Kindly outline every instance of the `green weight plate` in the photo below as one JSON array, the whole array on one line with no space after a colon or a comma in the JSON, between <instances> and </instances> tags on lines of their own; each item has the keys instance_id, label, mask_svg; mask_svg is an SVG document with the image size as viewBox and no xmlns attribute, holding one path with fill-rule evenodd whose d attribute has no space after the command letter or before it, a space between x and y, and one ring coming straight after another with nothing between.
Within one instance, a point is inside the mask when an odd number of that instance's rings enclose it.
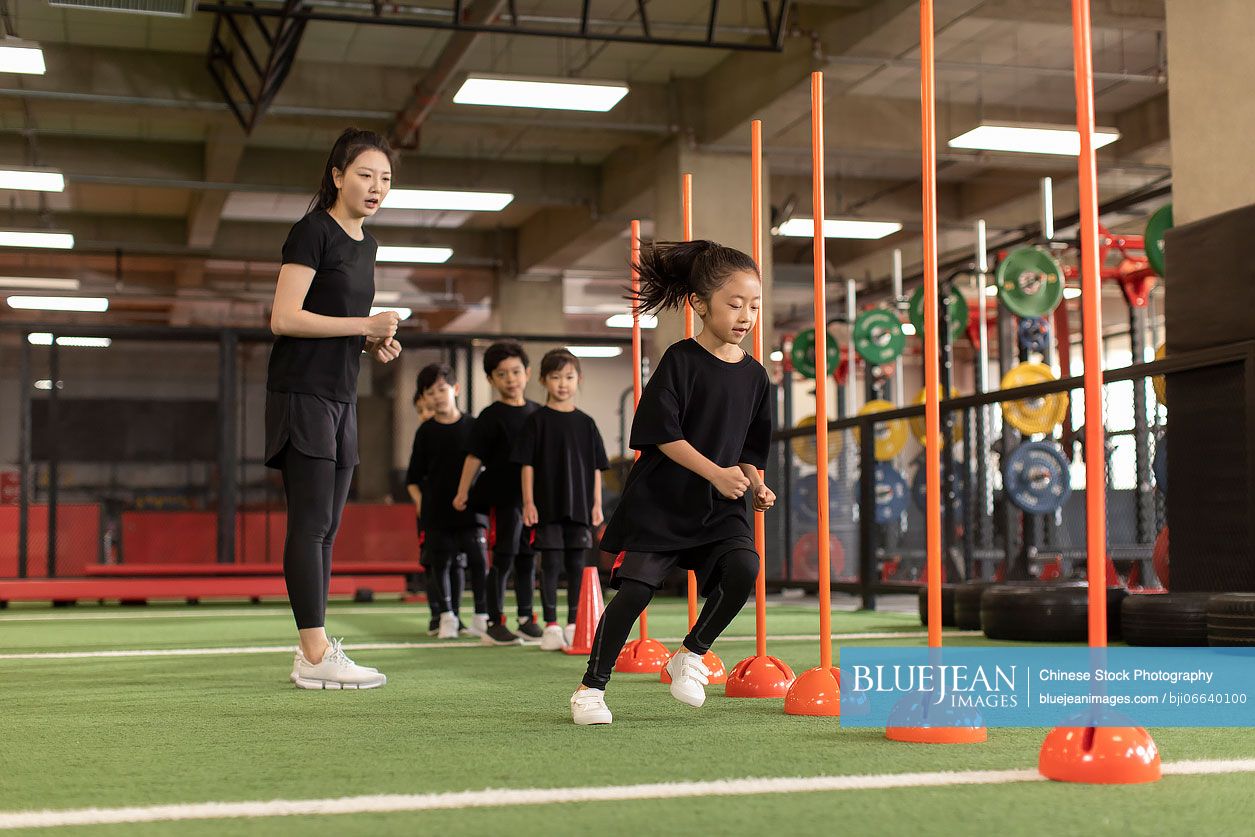
<instances>
[{"instance_id":1,"label":"green weight plate","mask_svg":"<svg viewBox=\"0 0 1255 837\"><path fill-rule=\"evenodd\" d=\"M1062 269L1049 253L1033 247L1026 247L1015 250L999 264L997 271L998 292L1000 300L1011 312L1022 318L1044 316L1052 312L1063 300L1064 282Z\"/></svg>"},{"instance_id":2,"label":"green weight plate","mask_svg":"<svg viewBox=\"0 0 1255 837\"><path fill-rule=\"evenodd\" d=\"M1151 266L1160 277L1165 277L1164 235L1173 225L1172 204L1169 203L1157 210L1148 221L1145 231L1144 243L1146 256Z\"/></svg>"},{"instance_id":3,"label":"green weight plate","mask_svg":"<svg viewBox=\"0 0 1255 837\"><path fill-rule=\"evenodd\" d=\"M905 338L898 315L887 309L880 308L860 313L855 321L853 336L855 348L859 355L872 365L891 364L905 349Z\"/></svg>"},{"instance_id":4,"label":"green weight plate","mask_svg":"<svg viewBox=\"0 0 1255 837\"><path fill-rule=\"evenodd\" d=\"M952 342L965 331L969 317L969 308L966 301L958 291L951 288L944 301L948 308L950 338ZM909 317L916 330L916 336L922 340L924 335L923 299L924 290L921 285L912 295L909 305Z\"/></svg>"},{"instance_id":5,"label":"green weight plate","mask_svg":"<svg viewBox=\"0 0 1255 837\"><path fill-rule=\"evenodd\" d=\"M814 349L815 337L813 329L805 329L797 334L793 341L791 352L792 363L796 371L804 377L814 379L816 374ZM826 334L826 356L827 370L830 374L835 370L840 360L840 349L831 334Z\"/></svg>"}]
</instances>

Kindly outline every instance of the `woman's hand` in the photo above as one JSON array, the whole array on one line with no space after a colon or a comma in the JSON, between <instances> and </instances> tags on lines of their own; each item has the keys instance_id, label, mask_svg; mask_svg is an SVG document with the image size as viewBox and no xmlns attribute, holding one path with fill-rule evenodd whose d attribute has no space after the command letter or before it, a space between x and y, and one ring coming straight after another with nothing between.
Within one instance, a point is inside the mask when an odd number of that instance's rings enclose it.
<instances>
[{"instance_id":1,"label":"woman's hand","mask_svg":"<svg viewBox=\"0 0 1255 837\"><path fill-rule=\"evenodd\" d=\"M527 503L523 507L522 514L524 526L535 527L539 523L539 518L537 506L533 503Z\"/></svg>"},{"instance_id":2,"label":"woman's hand","mask_svg":"<svg viewBox=\"0 0 1255 837\"><path fill-rule=\"evenodd\" d=\"M395 311L387 310L366 319L366 337L378 339L393 337L396 333L400 319Z\"/></svg>"},{"instance_id":3,"label":"woman's hand","mask_svg":"<svg viewBox=\"0 0 1255 837\"><path fill-rule=\"evenodd\" d=\"M386 364L399 357L402 349L401 344L393 338L389 337L384 339L367 338L365 350L380 363Z\"/></svg>"},{"instance_id":4,"label":"woman's hand","mask_svg":"<svg viewBox=\"0 0 1255 837\"><path fill-rule=\"evenodd\" d=\"M753 489L753 506L755 511L764 512L773 507L777 496L764 484L760 484Z\"/></svg>"},{"instance_id":5,"label":"woman's hand","mask_svg":"<svg viewBox=\"0 0 1255 837\"><path fill-rule=\"evenodd\" d=\"M750 486L750 480L739 467L720 468L710 481L723 498L734 500L742 498Z\"/></svg>"}]
</instances>

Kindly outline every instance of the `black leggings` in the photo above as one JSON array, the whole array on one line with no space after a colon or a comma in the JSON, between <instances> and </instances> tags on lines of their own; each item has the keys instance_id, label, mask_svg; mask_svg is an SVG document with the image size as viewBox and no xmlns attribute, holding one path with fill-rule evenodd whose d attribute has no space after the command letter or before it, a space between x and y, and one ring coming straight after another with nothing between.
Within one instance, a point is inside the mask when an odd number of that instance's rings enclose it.
<instances>
[{"instance_id":1,"label":"black leggings","mask_svg":"<svg viewBox=\"0 0 1255 837\"><path fill-rule=\"evenodd\" d=\"M520 618L532 618L534 614L535 554L504 555L494 554L487 575L489 623L497 624L504 620L504 603L509 580L513 575L517 600L517 613Z\"/></svg>"},{"instance_id":2,"label":"black leggings","mask_svg":"<svg viewBox=\"0 0 1255 837\"><path fill-rule=\"evenodd\" d=\"M567 624L575 624L577 617L586 550L582 549L566 550L541 550L541 586L543 618L547 624L556 623L558 618L557 607L557 593L560 574L564 566L567 576Z\"/></svg>"},{"instance_id":3,"label":"black leggings","mask_svg":"<svg viewBox=\"0 0 1255 837\"><path fill-rule=\"evenodd\" d=\"M438 574L425 556L423 565L426 572L426 591L432 618L437 619L446 609L443 603L446 597L445 589L447 586L447 597L453 601L460 602L464 591L465 581L464 569L458 560L449 561L443 574Z\"/></svg>"},{"instance_id":4,"label":"black leggings","mask_svg":"<svg viewBox=\"0 0 1255 837\"><path fill-rule=\"evenodd\" d=\"M332 567L332 547L349 493L354 467L337 469L335 460L307 457L289 444L284 452L281 469L287 504L287 528L283 557L284 576L290 603L298 629L320 628L325 625L326 606Z\"/></svg>"},{"instance_id":5,"label":"black leggings","mask_svg":"<svg viewBox=\"0 0 1255 837\"><path fill-rule=\"evenodd\" d=\"M733 549L720 557L714 572L718 573L718 584L706 601L693 627L682 643L692 653L704 654L740 611L753 591L759 568L759 556L750 549ZM624 578L618 592L606 607L598 626L583 683L586 687L604 690L608 684L614 665L636 621L652 599L654 588L642 582Z\"/></svg>"},{"instance_id":6,"label":"black leggings","mask_svg":"<svg viewBox=\"0 0 1255 837\"><path fill-rule=\"evenodd\" d=\"M473 593L475 613L486 613L486 545L481 529L474 527L465 528L437 533L429 532L424 549L428 579L428 594L434 616L448 611L459 613L463 589L464 570L469 577Z\"/></svg>"}]
</instances>

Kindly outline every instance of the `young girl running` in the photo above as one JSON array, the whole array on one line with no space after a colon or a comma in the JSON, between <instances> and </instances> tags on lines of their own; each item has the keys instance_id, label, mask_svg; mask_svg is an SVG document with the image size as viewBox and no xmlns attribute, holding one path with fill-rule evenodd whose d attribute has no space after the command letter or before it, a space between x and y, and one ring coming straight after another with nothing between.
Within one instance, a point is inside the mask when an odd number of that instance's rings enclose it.
<instances>
[{"instance_id":1,"label":"young girl running","mask_svg":"<svg viewBox=\"0 0 1255 837\"><path fill-rule=\"evenodd\" d=\"M761 280L754 260L739 251L708 241L656 244L642 251L639 267L642 288L633 301L639 313L680 308L688 301L704 326L698 336L669 346L644 390L633 421L630 446L643 454L630 471L618 506L600 543L604 551L622 554L612 571L610 586L619 591L603 612L582 684L569 700L576 725L609 724L613 719L603 697L613 667L634 623L673 568L694 569L707 602L679 651L668 664L673 697L696 708L704 703L709 674L701 658L744 605L755 584L759 563L745 497L748 493L756 510L770 509L776 497L758 478L769 452L772 414L766 370L739 346L759 317Z\"/></svg>"},{"instance_id":2,"label":"young girl running","mask_svg":"<svg viewBox=\"0 0 1255 837\"><path fill-rule=\"evenodd\" d=\"M574 400L582 377L579 361L568 349L555 349L546 353L540 365L540 379L547 393L546 405L529 415L513 451L513 461L522 466L523 525L536 528L532 547L541 553L542 612L546 623L540 645L542 651L560 651L572 641L578 608L582 576L588 551L593 547L593 529L602 524L601 471L609 467L602 438L592 417L576 408ZM559 625L557 607L558 578L565 565L568 583L566 629Z\"/></svg>"},{"instance_id":3,"label":"young girl running","mask_svg":"<svg viewBox=\"0 0 1255 837\"><path fill-rule=\"evenodd\" d=\"M341 134L328 159L318 193L305 216L293 226L284 245L270 325L276 337L268 363L266 411L266 465L282 471L287 505L287 528L283 559L285 580L300 639L290 680L302 689L365 689L384 685L386 677L374 669L357 665L344 654L339 640L328 641L324 626L334 541L358 459L357 448L356 393L360 356L364 351L384 364L400 356L400 344L394 340L399 316L391 311L369 316L374 294L375 239L363 229L363 220L373 216L391 186L392 152L386 140L375 133L350 129Z\"/></svg>"}]
</instances>

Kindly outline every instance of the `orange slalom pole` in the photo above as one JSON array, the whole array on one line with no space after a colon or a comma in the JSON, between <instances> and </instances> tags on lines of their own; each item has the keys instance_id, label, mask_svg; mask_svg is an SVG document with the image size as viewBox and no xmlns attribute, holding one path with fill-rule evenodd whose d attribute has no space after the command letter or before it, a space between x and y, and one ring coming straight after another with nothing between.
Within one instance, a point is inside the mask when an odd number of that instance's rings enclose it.
<instances>
[{"instance_id":1,"label":"orange slalom pole","mask_svg":"<svg viewBox=\"0 0 1255 837\"><path fill-rule=\"evenodd\" d=\"M752 120L751 125L751 257L761 272L762 258L761 212L762 196L762 120ZM765 598L766 594L765 537L765 512L754 511L755 549L759 556L760 562L755 594L756 655L763 658L766 654ZM765 365L764 341L761 321L768 311L765 297L760 301L759 316L755 323L753 335L753 353L756 360ZM765 472L759 470L760 479L765 479Z\"/></svg>"},{"instance_id":2,"label":"orange slalom pole","mask_svg":"<svg viewBox=\"0 0 1255 837\"><path fill-rule=\"evenodd\" d=\"M1102 451L1104 442L1102 384L1100 270L1098 243L1097 176L1094 144L1094 112L1091 17L1089 0L1073 0L1073 35L1077 131L1079 136L1078 175L1080 200L1082 348L1084 364L1083 379L1086 444L1089 451ZM1154 782L1162 777L1161 762L1156 743L1142 727L1100 726L1095 713L1079 723L1056 727L1050 732L1039 751L1039 773L1053 780L1095 784L1128 784ZM1086 457L1086 532L1088 596L1088 636L1093 666L1099 666L1107 645L1106 616L1105 460L1099 456Z\"/></svg>"},{"instance_id":3,"label":"orange slalom pole","mask_svg":"<svg viewBox=\"0 0 1255 837\"><path fill-rule=\"evenodd\" d=\"M682 225L682 237L684 241L693 241L692 204L692 175L685 172L682 176L681 201ZM696 622L697 618L697 603L698 593L695 572L687 571L687 591L688 625L691 629ZM684 310L685 338L692 338L694 334L693 316L691 306L686 299Z\"/></svg>"},{"instance_id":4,"label":"orange slalom pole","mask_svg":"<svg viewBox=\"0 0 1255 837\"><path fill-rule=\"evenodd\" d=\"M639 405L643 388L642 375L643 357L642 338L639 313L633 306L632 316L633 320L632 333L634 410ZM632 220L630 234L631 287L634 298L639 292L640 288L639 266L640 252L640 221ZM639 637L643 640L648 638L648 620L647 609L639 616ZM636 450L635 459L640 459L641 452Z\"/></svg>"}]
</instances>

